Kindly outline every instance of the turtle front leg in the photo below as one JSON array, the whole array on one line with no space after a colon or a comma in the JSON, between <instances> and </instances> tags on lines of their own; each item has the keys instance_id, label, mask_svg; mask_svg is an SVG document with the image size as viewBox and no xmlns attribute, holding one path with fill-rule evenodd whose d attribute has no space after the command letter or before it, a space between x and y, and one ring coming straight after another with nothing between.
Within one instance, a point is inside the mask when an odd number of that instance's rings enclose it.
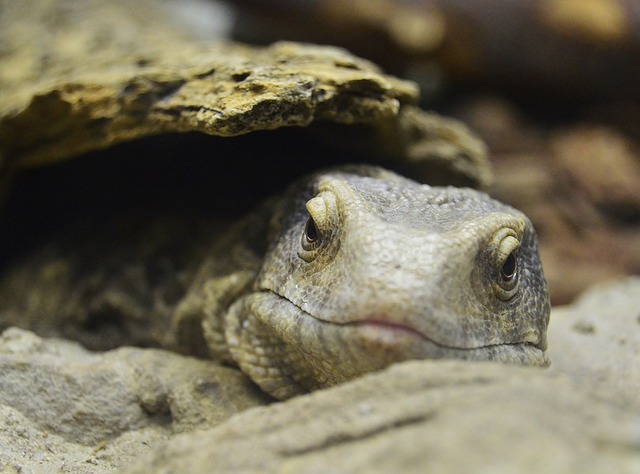
<instances>
[{"instance_id":1,"label":"turtle front leg","mask_svg":"<svg viewBox=\"0 0 640 474\"><path fill-rule=\"evenodd\" d=\"M246 270L231 273L220 277L207 279L192 289L180 304L174 315L172 324L177 346L181 352L202 356L211 356L220 362L233 363L233 359L229 353L225 338L224 317L230 305L240 297L249 291L255 277L255 272Z\"/></svg>"}]
</instances>

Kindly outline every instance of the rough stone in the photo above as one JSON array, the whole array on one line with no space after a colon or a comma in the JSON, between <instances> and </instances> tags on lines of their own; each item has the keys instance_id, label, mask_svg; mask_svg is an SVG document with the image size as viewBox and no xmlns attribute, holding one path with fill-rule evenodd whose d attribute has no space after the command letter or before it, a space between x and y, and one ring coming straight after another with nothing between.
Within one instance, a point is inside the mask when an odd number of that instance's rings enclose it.
<instances>
[{"instance_id":1,"label":"rough stone","mask_svg":"<svg viewBox=\"0 0 640 474\"><path fill-rule=\"evenodd\" d=\"M47 469L62 465L67 461L95 458L101 469L119 465L167 439L171 434L216 425L235 413L250 407L267 403L269 399L238 371L213 363L154 349L123 348L103 353L90 353L77 344L65 340L42 339L28 331L12 328L5 331L0 338L0 408L6 415L0 429L2 451L0 467L21 466L28 472L40 463L46 464ZM15 436L19 443L11 441Z\"/></svg>"},{"instance_id":2,"label":"rough stone","mask_svg":"<svg viewBox=\"0 0 640 474\"><path fill-rule=\"evenodd\" d=\"M378 67L339 48L280 42L267 47L252 47L230 42L204 41L202 28L186 23L175 13L178 3L155 0L101 2L97 1L39 0L28 3L0 3L0 41L3 45L3 66L0 80L0 192L24 168L54 162L151 135L192 132L226 137L285 127L304 127L317 122L361 126L367 130L355 143L365 161L407 161L416 179L429 179L431 149L424 144L434 138L431 116L423 112L399 113L418 101L418 85L382 73ZM485 147L461 125L462 134L452 142L465 144L456 152L446 183L477 186L487 185L490 174ZM344 134L335 128L315 140L345 146ZM391 130L410 140L401 144ZM212 152L213 159L224 159L225 155Z\"/></svg>"},{"instance_id":3,"label":"rough stone","mask_svg":"<svg viewBox=\"0 0 640 474\"><path fill-rule=\"evenodd\" d=\"M397 114L401 103L415 102L417 90L414 84L381 74L374 65L337 48L281 43L265 48L199 41L196 36L151 0L135 3L119 1L107 3L95 1L81 3L40 0L36 8L33 4L3 5L1 30L5 53L11 62L0 79L2 91L0 149L8 162L19 161L22 165L46 162L145 135L173 131L195 131L224 136L294 125L304 126L319 118L343 123L370 122Z\"/></svg>"},{"instance_id":4,"label":"rough stone","mask_svg":"<svg viewBox=\"0 0 640 474\"><path fill-rule=\"evenodd\" d=\"M30 83L0 84L5 93L0 104L1 125L0 148L8 163L17 162L22 166L38 164L68 157L123 141L157 133L197 131L213 135L228 136L287 126L306 126L318 118L342 123L369 122L397 115L401 102L410 102L415 99L417 91L411 83L381 75L373 65L336 48L279 43L265 49L228 44L198 45L179 40L159 23L157 28L165 31L168 37L154 46L160 51L112 51L110 61L105 60L102 47L109 51L109 39L100 45L100 63L95 65L95 50L78 51L62 71L52 70L43 72L46 80ZM55 64L61 60L52 47L50 60ZM51 37L51 44L56 45L60 39ZM149 40L142 35L136 41Z\"/></svg>"},{"instance_id":5,"label":"rough stone","mask_svg":"<svg viewBox=\"0 0 640 474\"><path fill-rule=\"evenodd\" d=\"M332 472L524 472L552 472L556 473L601 472L633 473L640 467L640 418L638 410L610 399L606 402L591 393L589 386L576 384L565 378L534 369L521 369L490 364L450 362L419 361L400 364L380 373L364 377L354 382L268 407L250 410L209 431L179 436L123 472L131 474L153 471L165 473L190 472L326 472L328 464Z\"/></svg>"},{"instance_id":6,"label":"rough stone","mask_svg":"<svg viewBox=\"0 0 640 474\"><path fill-rule=\"evenodd\" d=\"M155 425L127 432L107 442L87 445L72 442L57 434L44 430L33 421L18 410L6 405L0 404L0 471L4 474L44 474L53 472L81 474L99 474L111 472L131 462L139 456L168 441L168 431Z\"/></svg>"},{"instance_id":7,"label":"rough stone","mask_svg":"<svg viewBox=\"0 0 640 474\"><path fill-rule=\"evenodd\" d=\"M564 373L588 385L606 387L610 391L635 401L640 405L640 277L631 277L600 284L581 295L574 305L554 308L549 327L549 351L552 362L550 372L555 373Z\"/></svg>"}]
</instances>

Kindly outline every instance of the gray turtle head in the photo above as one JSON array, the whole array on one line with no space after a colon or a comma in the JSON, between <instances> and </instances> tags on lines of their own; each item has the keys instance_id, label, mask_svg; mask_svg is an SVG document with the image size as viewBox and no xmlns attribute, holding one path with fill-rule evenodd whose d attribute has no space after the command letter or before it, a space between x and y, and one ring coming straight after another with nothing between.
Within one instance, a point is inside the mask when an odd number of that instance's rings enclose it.
<instances>
[{"instance_id":1,"label":"gray turtle head","mask_svg":"<svg viewBox=\"0 0 640 474\"><path fill-rule=\"evenodd\" d=\"M289 197L282 212L275 217L278 230L257 281L257 290L270 293L296 316L281 316L275 313L262 318L288 344L304 347L304 360L320 359L324 365L345 373L344 379L404 359L449 357L471 359L494 359L523 364L546 365L546 333L550 309L547 289L541 266L533 227L525 215L474 190L423 185L376 168L365 168L364 175L338 171L321 174Z\"/></svg>"}]
</instances>

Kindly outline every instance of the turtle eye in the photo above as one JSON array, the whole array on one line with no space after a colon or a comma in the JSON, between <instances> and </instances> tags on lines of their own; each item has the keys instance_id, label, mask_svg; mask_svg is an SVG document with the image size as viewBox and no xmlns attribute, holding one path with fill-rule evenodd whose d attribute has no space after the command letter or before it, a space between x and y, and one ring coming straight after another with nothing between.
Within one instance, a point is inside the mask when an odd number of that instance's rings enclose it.
<instances>
[{"instance_id":1,"label":"turtle eye","mask_svg":"<svg viewBox=\"0 0 640 474\"><path fill-rule=\"evenodd\" d=\"M509 282L513 280L516 276L517 270L517 258L513 252L508 255L508 256L503 265L501 269L500 276L504 282Z\"/></svg>"},{"instance_id":2,"label":"turtle eye","mask_svg":"<svg viewBox=\"0 0 640 474\"><path fill-rule=\"evenodd\" d=\"M518 255L520 247L520 242L513 230L509 229L504 229L495 236L491 259L493 262L493 286L496 296L501 300L506 301L511 299L518 291L519 286L518 267Z\"/></svg>"},{"instance_id":3,"label":"turtle eye","mask_svg":"<svg viewBox=\"0 0 640 474\"><path fill-rule=\"evenodd\" d=\"M331 202L330 195L325 193L310 199L306 204L307 211L308 213L300 241L300 247L298 253L303 260L309 262L315 259L323 247L327 240L329 234L331 214L329 207Z\"/></svg>"},{"instance_id":4,"label":"turtle eye","mask_svg":"<svg viewBox=\"0 0 640 474\"><path fill-rule=\"evenodd\" d=\"M315 220L310 214L305 224L304 231L301 240L301 251L300 255L304 260L309 261L314 259L321 244L321 235Z\"/></svg>"},{"instance_id":5,"label":"turtle eye","mask_svg":"<svg viewBox=\"0 0 640 474\"><path fill-rule=\"evenodd\" d=\"M318 241L319 237L319 233L315 222L312 216L309 216L305 225L304 235L307 243L312 244Z\"/></svg>"}]
</instances>

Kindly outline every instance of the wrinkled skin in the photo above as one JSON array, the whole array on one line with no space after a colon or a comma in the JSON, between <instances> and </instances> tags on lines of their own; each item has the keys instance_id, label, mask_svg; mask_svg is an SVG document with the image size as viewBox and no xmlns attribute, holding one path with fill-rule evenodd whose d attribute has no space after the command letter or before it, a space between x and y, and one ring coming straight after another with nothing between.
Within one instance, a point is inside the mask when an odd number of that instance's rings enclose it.
<instances>
[{"instance_id":1,"label":"wrinkled skin","mask_svg":"<svg viewBox=\"0 0 640 474\"><path fill-rule=\"evenodd\" d=\"M296 184L281 198L270 202L218 242L173 319L180 343L187 347L203 316L204 337L213 356L237 365L270 395L282 399L311 390L330 386L407 359L454 358L546 366L546 333L550 310L547 289L540 262L535 233L527 216L474 190L424 186L381 169L362 166L317 174Z\"/></svg>"}]
</instances>

